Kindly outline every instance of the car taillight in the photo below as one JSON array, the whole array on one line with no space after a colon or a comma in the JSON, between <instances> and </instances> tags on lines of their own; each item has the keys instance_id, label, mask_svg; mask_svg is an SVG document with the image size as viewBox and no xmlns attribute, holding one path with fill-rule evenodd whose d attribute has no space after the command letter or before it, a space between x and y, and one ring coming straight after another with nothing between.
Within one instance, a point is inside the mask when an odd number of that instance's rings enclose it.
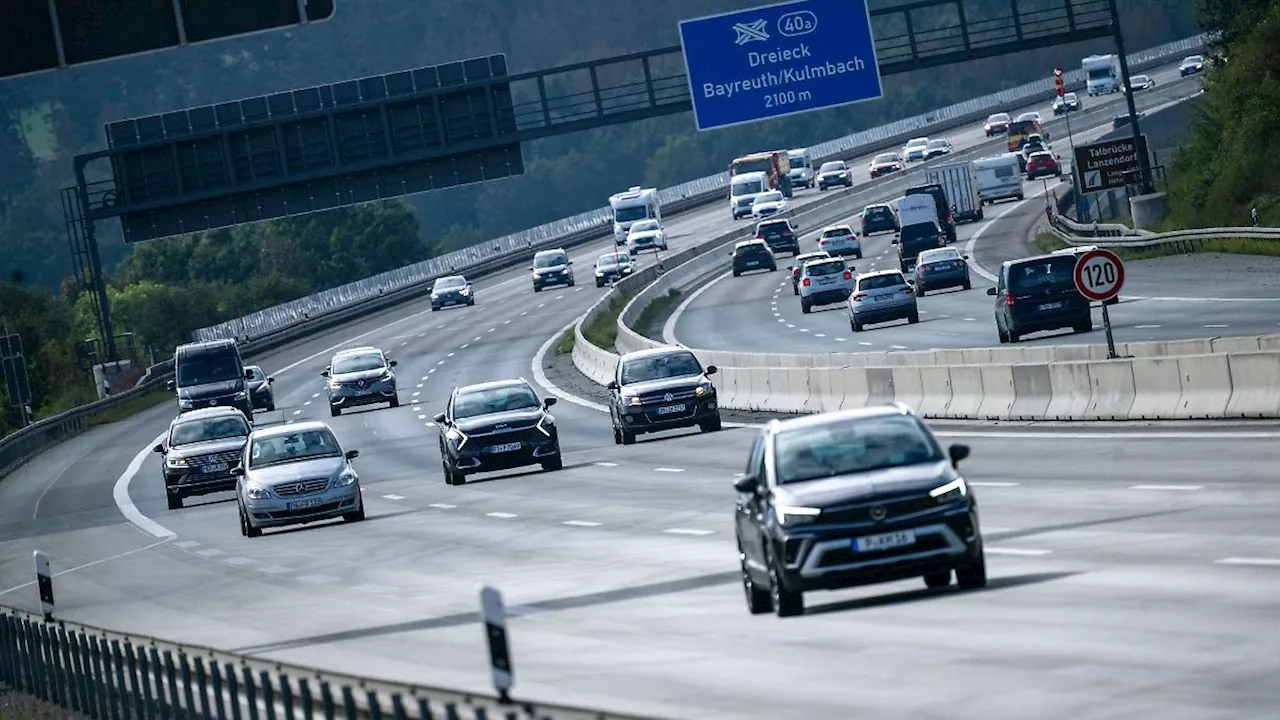
<instances>
[{"instance_id":1,"label":"car taillight","mask_svg":"<svg viewBox=\"0 0 1280 720\"><path fill-rule=\"evenodd\" d=\"M804 278L802 282L804 286L808 287L809 286L811 285L811 282L809 278Z\"/></svg>"},{"instance_id":2,"label":"car taillight","mask_svg":"<svg viewBox=\"0 0 1280 720\"><path fill-rule=\"evenodd\" d=\"M1006 305L1009 307L1014 307L1015 303L1014 297L1010 291L1006 291L1005 296Z\"/></svg>"},{"instance_id":3,"label":"car taillight","mask_svg":"<svg viewBox=\"0 0 1280 720\"><path fill-rule=\"evenodd\" d=\"M755 239L759 239L763 240L764 238L763 234L761 233L757 233L755 237Z\"/></svg>"},{"instance_id":4,"label":"car taillight","mask_svg":"<svg viewBox=\"0 0 1280 720\"><path fill-rule=\"evenodd\" d=\"M852 276L850 271L845 271L843 274L843 279L846 280L851 280Z\"/></svg>"}]
</instances>

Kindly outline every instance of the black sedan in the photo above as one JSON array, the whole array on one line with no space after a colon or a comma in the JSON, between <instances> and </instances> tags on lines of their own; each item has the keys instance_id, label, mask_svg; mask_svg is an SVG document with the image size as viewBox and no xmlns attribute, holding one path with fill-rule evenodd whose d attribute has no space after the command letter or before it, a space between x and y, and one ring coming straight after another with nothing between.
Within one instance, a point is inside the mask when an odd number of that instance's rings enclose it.
<instances>
[{"instance_id":1,"label":"black sedan","mask_svg":"<svg viewBox=\"0 0 1280 720\"><path fill-rule=\"evenodd\" d=\"M942 248L922 251L918 256L914 270L914 284L917 297L924 297L928 291L956 287L960 287L966 290L971 289L971 277L968 263L969 255L963 255L954 248Z\"/></svg>"},{"instance_id":2,"label":"black sedan","mask_svg":"<svg viewBox=\"0 0 1280 720\"><path fill-rule=\"evenodd\" d=\"M618 361L614 379L607 386L610 392L610 411L615 444L632 445L639 434L696 426L703 432L719 431L722 427L717 392L709 377L718 371L714 365L704 368L691 351L675 347L664 347L627 353Z\"/></svg>"},{"instance_id":3,"label":"black sedan","mask_svg":"<svg viewBox=\"0 0 1280 720\"><path fill-rule=\"evenodd\" d=\"M767 270L772 272L777 270L777 263L774 254L764 240L748 240L737 243L732 254L732 271L734 277L738 277L744 272L755 270Z\"/></svg>"},{"instance_id":4,"label":"black sedan","mask_svg":"<svg viewBox=\"0 0 1280 720\"><path fill-rule=\"evenodd\" d=\"M737 494L736 531L742 583L749 612L792 616L804 613L803 592L836 589L921 577L930 589L940 589L951 584L953 571L960 589L985 588L987 576L977 499L956 466L969 455L969 446L956 444L945 451L930 428L903 404L826 413L767 424L753 442L747 474L735 483Z\"/></svg>"},{"instance_id":5,"label":"black sedan","mask_svg":"<svg viewBox=\"0 0 1280 720\"><path fill-rule=\"evenodd\" d=\"M274 378L267 376L259 366L253 365L245 367L253 409L263 409L267 411L274 411L275 407L273 387ZM250 372L252 377L247 377Z\"/></svg>"},{"instance_id":6,"label":"black sedan","mask_svg":"<svg viewBox=\"0 0 1280 720\"><path fill-rule=\"evenodd\" d=\"M540 400L531 386L524 379L511 379L455 388L444 411L433 418L439 429L439 445L445 482L450 485L465 485L466 475L538 465L547 471L559 471L563 465L555 419L548 410L557 402L553 396Z\"/></svg>"}]
</instances>

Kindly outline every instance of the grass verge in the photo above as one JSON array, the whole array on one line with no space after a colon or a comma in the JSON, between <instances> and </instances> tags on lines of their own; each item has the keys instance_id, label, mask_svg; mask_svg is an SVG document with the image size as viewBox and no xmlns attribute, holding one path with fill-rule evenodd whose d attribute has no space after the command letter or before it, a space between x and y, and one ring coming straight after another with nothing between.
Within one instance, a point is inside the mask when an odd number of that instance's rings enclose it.
<instances>
[{"instance_id":1,"label":"grass verge","mask_svg":"<svg viewBox=\"0 0 1280 720\"><path fill-rule=\"evenodd\" d=\"M583 334L588 341L602 349L613 352L617 334L617 320L621 312L629 301L634 297L634 293L619 293L615 291L611 293L610 300L604 312L591 323L583 327Z\"/></svg>"},{"instance_id":2,"label":"grass verge","mask_svg":"<svg viewBox=\"0 0 1280 720\"><path fill-rule=\"evenodd\" d=\"M1141 248L1112 248L1121 259L1130 261L1156 258L1190 253L1211 252L1280 257L1280 243L1273 240L1240 238L1219 238L1188 243L1159 245ZM1069 246L1053 233L1039 233L1036 239L1036 245L1043 252L1049 253Z\"/></svg>"},{"instance_id":3,"label":"grass verge","mask_svg":"<svg viewBox=\"0 0 1280 720\"><path fill-rule=\"evenodd\" d=\"M555 355L566 355L572 353L575 343L575 335L574 328L570 327L559 339L555 347Z\"/></svg>"},{"instance_id":4,"label":"grass verge","mask_svg":"<svg viewBox=\"0 0 1280 720\"><path fill-rule=\"evenodd\" d=\"M172 400L174 396L172 392L160 389L125 401L87 420L85 424L89 427L107 424L120 421L158 405L163 402Z\"/></svg>"},{"instance_id":5,"label":"grass verge","mask_svg":"<svg viewBox=\"0 0 1280 720\"><path fill-rule=\"evenodd\" d=\"M643 308L637 320L635 325L632 329L647 337L652 337L654 333L654 325L660 321L664 321L680 301L682 294L679 289L672 288L664 295L658 298Z\"/></svg>"}]
</instances>

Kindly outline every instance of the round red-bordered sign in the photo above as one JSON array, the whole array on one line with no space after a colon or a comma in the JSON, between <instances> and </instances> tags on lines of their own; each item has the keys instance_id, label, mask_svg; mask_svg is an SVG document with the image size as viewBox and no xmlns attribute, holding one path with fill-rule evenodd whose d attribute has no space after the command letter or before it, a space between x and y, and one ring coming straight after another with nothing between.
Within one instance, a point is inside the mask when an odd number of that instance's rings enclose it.
<instances>
[{"instance_id":1,"label":"round red-bordered sign","mask_svg":"<svg viewBox=\"0 0 1280 720\"><path fill-rule=\"evenodd\" d=\"M1125 276L1123 263L1116 253L1103 249L1094 249L1080 255L1074 268L1074 278L1076 289L1086 298L1093 301L1105 302L1117 296L1122 288Z\"/></svg>"}]
</instances>

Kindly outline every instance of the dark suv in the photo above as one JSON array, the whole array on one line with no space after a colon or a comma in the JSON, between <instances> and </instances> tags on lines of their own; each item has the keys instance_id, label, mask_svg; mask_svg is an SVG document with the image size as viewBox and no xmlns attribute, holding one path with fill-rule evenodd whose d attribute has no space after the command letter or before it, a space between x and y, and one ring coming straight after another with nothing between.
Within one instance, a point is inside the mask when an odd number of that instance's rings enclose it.
<instances>
[{"instance_id":1,"label":"dark suv","mask_svg":"<svg viewBox=\"0 0 1280 720\"><path fill-rule=\"evenodd\" d=\"M224 339L179 345L175 350L174 360L175 378L167 382L167 388L177 394L180 412L209 407L226 406L237 408L252 422L254 415L249 383L254 378L253 373L245 368L236 342L230 339Z\"/></svg>"},{"instance_id":2,"label":"dark suv","mask_svg":"<svg viewBox=\"0 0 1280 720\"><path fill-rule=\"evenodd\" d=\"M956 223L952 211L953 205L948 199L944 188L940 184L935 183L917 187L909 188L904 195L927 194L933 197L938 214L937 221L939 226L946 236L946 243L955 243L957 239Z\"/></svg>"},{"instance_id":3,"label":"dark suv","mask_svg":"<svg viewBox=\"0 0 1280 720\"><path fill-rule=\"evenodd\" d=\"M163 456L162 470L169 510L182 508L184 498L234 490L237 480L230 471L241 464L244 447L251 430L249 422L241 411L232 407L213 407L183 413L172 421L163 441L152 449Z\"/></svg>"},{"instance_id":4,"label":"dark suv","mask_svg":"<svg viewBox=\"0 0 1280 720\"><path fill-rule=\"evenodd\" d=\"M716 389L709 379L718 369L714 366L703 367L692 352L683 348L665 347L632 352L621 357L615 371L615 378L607 385L611 393L610 410L615 444L633 444L638 434L697 426L704 432L718 431L722 427Z\"/></svg>"},{"instance_id":5,"label":"dark suv","mask_svg":"<svg viewBox=\"0 0 1280 720\"><path fill-rule=\"evenodd\" d=\"M961 589L984 588L987 578L977 500L956 467L969 453L968 446L956 444L944 451L935 434L904 404L826 413L766 424L753 444L744 476L737 483L736 533L743 588L751 614L774 612L783 617L804 613L803 593L922 577L930 589L949 586L953 571Z\"/></svg>"},{"instance_id":6,"label":"dark suv","mask_svg":"<svg viewBox=\"0 0 1280 720\"><path fill-rule=\"evenodd\" d=\"M791 252L794 256L799 253L799 239L795 232L795 228L789 219L773 219L760 222L757 226L756 239L765 241L773 253Z\"/></svg>"},{"instance_id":7,"label":"dark suv","mask_svg":"<svg viewBox=\"0 0 1280 720\"><path fill-rule=\"evenodd\" d=\"M924 222L906 226L901 229L897 242L898 255L901 268L903 272L909 273L913 271L919 254L926 250L945 247L945 234L934 223Z\"/></svg>"},{"instance_id":8,"label":"dark suv","mask_svg":"<svg viewBox=\"0 0 1280 720\"><path fill-rule=\"evenodd\" d=\"M777 270L776 258L766 243L760 240L749 240L737 243L732 253L732 269L734 277L738 277L744 272L752 270L767 270L771 272Z\"/></svg>"},{"instance_id":9,"label":"dark suv","mask_svg":"<svg viewBox=\"0 0 1280 720\"><path fill-rule=\"evenodd\" d=\"M1092 330L1091 303L1075 288L1074 271L1077 258L1074 254L1050 254L1004 262L1001 267L997 286L987 290L987 294L996 297L994 312L1000 343L1016 343L1025 335L1036 332L1068 328L1080 333Z\"/></svg>"},{"instance_id":10,"label":"dark suv","mask_svg":"<svg viewBox=\"0 0 1280 720\"><path fill-rule=\"evenodd\" d=\"M540 399L525 379L512 379L454 388L444 412L433 416L439 428L439 445L445 482L450 485L463 485L467 474L505 470L539 464L546 471L559 471L563 465L555 419L548 410L557 402L555 397Z\"/></svg>"}]
</instances>

